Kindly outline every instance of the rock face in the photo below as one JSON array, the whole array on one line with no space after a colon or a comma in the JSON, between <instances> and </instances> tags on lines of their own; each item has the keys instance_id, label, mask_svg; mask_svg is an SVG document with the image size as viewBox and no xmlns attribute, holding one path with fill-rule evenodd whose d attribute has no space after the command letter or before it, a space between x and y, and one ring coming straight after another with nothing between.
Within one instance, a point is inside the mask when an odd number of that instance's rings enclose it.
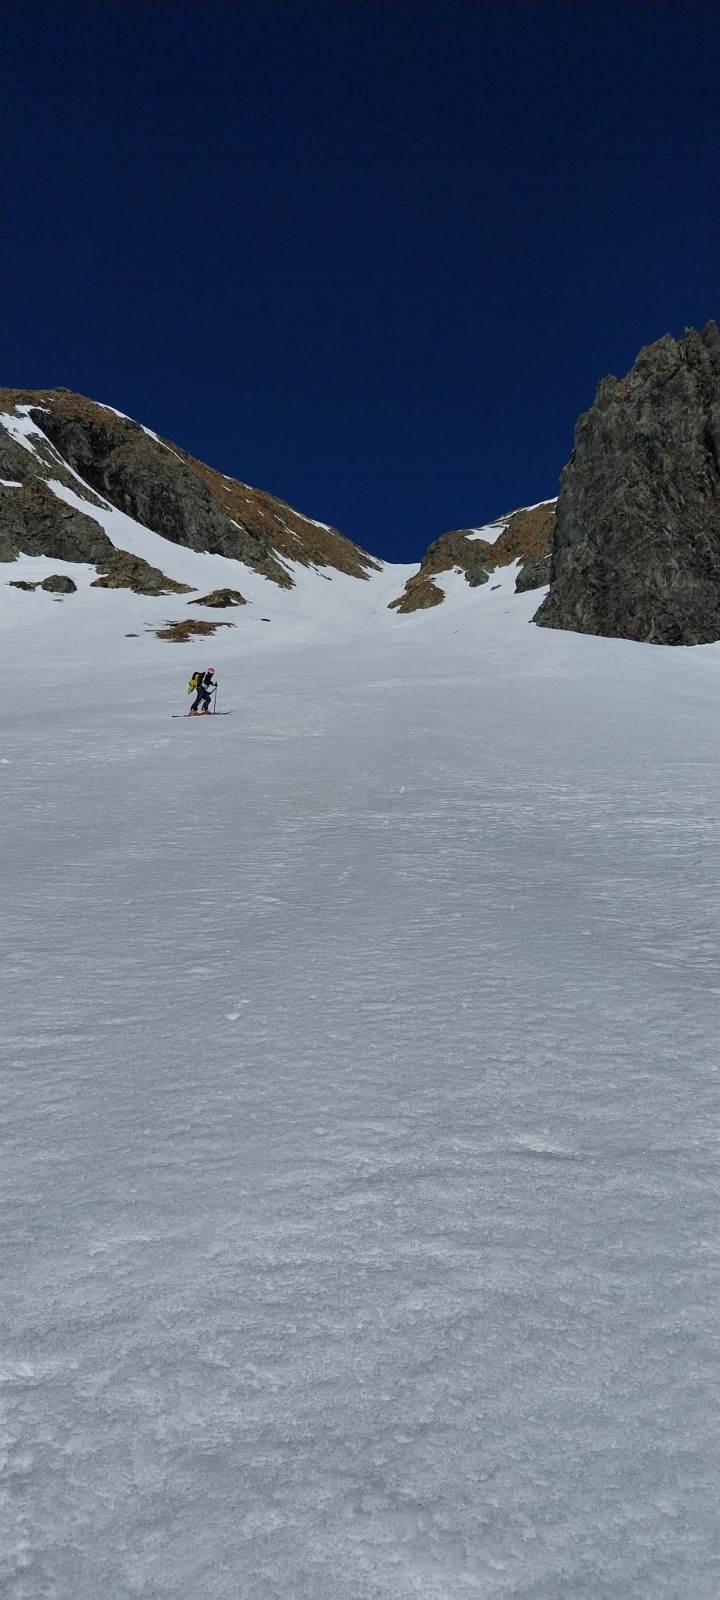
<instances>
[{"instance_id":1,"label":"rock face","mask_svg":"<svg viewBox=\"0 0 720 1600\"><path fill-rule=\"evenodd\" d=\"M143 559L123 550L111 547L113 552L109 558L98 564L98 569L102 575L93 581L90 587L113 589L129 589L136 593L146 595L160 595L168 593L192 593L190 586L171 579Z\"/></svg>"},{"instance_id":2,"label":"rock face","mask_svg":"<svg viewBox=\"0 0 720 1600\"><path fill-rule=\"evenodd\" d=\"M42 555L61 560L96 563L112 555L113 545L101 526L90 516L71 507L51 492L40 477L12 487L0 487L0 561L14 561L20 552L31 555Z\"/></svg>"},{"instance_id":3,"label":"rock face","mask_svg":"<svg viewBox=\"0 0 720 1600\"><path fill-rule=\"evenodd\" d=\"M573 453L562 476L552 557L551 590L533 620L544 626L664 644L698 644L720 639L720 331L710 322L701 333L689 329L679 342L668 335L642 351L626 379L606 378L599 386L594 404L577 423Z\"/></svg>"},{"instance_id":4,"label":"rock face","mask_svg":"<svg viewBox=\"0 0 720 1600\"><path fill-rule=\"evenodd\" d=\"M521 593L549 585L551 573L551 555L539 557L530 557L524 561L516 580L515 587L515 593Z\"/></svg>"},{"instance_id":5,"label":"rock face","mask_svg":"<svg viewBox=\"0 0 720 1600\"><path fill-rule=\"evenodd\" d=\"M554 501L528 508L501 517L484 531L499 533L493 542L484 539L474 530L453 531L442 536L430 545L417 572L407 582L403 594L389 604L403 614L442 603L445 594L431 579L439 573L456 569L462 570L470 587L476 587L487 582L491 572L520 559L524 564L516 586L519 590L520 579L527 563L540 561L549 557L555 518ZM536 587L549 581L546 575L537 582L527 582L524 587Z\"/></svg>"},{"instance_id":6,"label":"rock face","mask_svg":"<svg viewBox=\"0 0 720 1600\"><path fill-rule=\"evenodd\" d=\"M0 410L4 415L6 428L0 430L0 476L21 482L57 479L93 504L99 495L152 531L177 544L238 559L286 589L294 584L286 562L332 567L362 579L379 563L334 529L302 516L278 499L221 474L130 419L62 388L45 391L0 390ZM13 419L27 417L35 428L30 451L12 435ZM17 545L18 535L28 539L15 516L7 530L6 550ZM59 555L59 549L37 550L37 538L32 552ZM84 552L68 558L89 559ZM27 541L16 547L28 551Z\"/></svg>"}]
</instances>

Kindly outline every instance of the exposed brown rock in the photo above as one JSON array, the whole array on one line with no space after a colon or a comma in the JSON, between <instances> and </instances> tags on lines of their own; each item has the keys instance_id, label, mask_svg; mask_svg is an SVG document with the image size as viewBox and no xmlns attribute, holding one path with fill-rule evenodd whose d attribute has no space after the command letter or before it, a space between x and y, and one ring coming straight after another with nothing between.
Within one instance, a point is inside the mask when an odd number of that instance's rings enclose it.
<instances>
[{"instance_id":1,"label":"exposed brown rock","mask_svg":"<svg viewBox=\"0 0 720 1600\"><path fill-rule=\"evenodd\" d=\"M20 580L9 580L9 586L18 588L18 589L29 592L34 592L39 586L39 582L32 582Z\"/></svg>"},{"instance_id":2,"label":"exposed brown rock","mask_svg":"<svg viewBox=\"0 0 720 1600\"><path fill-rule=\"evenodd\" d=\"M228 628L236 626L228 622L214 622L192 619L186 619L175 621L170 621L162 628L154 630L157 638L170 642L186 643L196 636L207 637L213 636L218 628Z\"/></svg>"},{"instance_id":3,"label":"exposed brown rock","mask_svg":"<svg viewBox=\"0 0 720 1600\"><path fill-rule=\"evenodd\" d=\"M534 560L549 554L554 523L554 501L545 505L523 509L497 520L496 525L505 524L495 544L484 540L468 530L455 530L444 535L430 545L417 573L408 580L402 595L390 603L390 607L402 612L410 612L440 603L444 598L443 592L429 581L434 575L455 569L462 569L470 588L487 582L490 573L499 567L508 565L519 559Z\"/></svg>"},{"instance_id":4,"label":"exposed brown rock","mask_svg":"<svg viewBox=\"0 0 720 1600\"><path fill-rule=\"evenodd\" d=\"M520 510L510 516L505 528L492 548L497 566L508 565L519 558L524 562L534 558L547 557L551 552L554 527L556 501Z\"/></svg>"},{"instance_id":5,"label":"exposed brown rock","mask_svg":"<svg viewBox=\"0 0 720 1600\"><path fill-rule=\"evenodd\" d=\"M422 609L428 609L441 603L445 599L443 591L436 586L426 574L419 573L409 580L402 595L390 603L389 608L394 608L400 613L407 613Z\"/></svg>"},{"instance_id":6,"label":"exposed brown rock","mask_svg":"<svg viewBox=\"0 0 720 1600\"><path fill-rule=\"evenodd\" d=\"M92 582L91 586L112 589L129 589L138 594L155 595L192 592L191 587L171 579L143 559L123 550L113 548L113 553L107 561L98 564L98 569L103 575Z\"/></svg>"},{"instance_id":7,"label":"exposed brown rock","mask_svg":"<svg viewBox=\"0 0 720 1600\"><path fill-rule=\"evenodd\" d=\"M245 605L247 602L240 592L229 588L219 588L202 597L198 597L189 603L215 608L225 608Z\"/></svg>"}]
</instances>

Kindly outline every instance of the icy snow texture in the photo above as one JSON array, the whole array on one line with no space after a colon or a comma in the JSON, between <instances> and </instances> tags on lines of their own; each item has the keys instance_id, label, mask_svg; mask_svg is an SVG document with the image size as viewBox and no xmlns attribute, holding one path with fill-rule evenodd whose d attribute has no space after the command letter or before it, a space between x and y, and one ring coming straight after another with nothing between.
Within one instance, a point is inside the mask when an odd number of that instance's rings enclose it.
<instances>
[{"instance_id":1,"label":"icy snow texture","mask_svg":"<svg viewBox=\"0 0 720 1600\"><path fill-rule=\"evenodd\" d=\"M80 589L65 601L6 589L5 952L10 1050L5 1082L5 1482L3 1594L7 1600L298 1600L433 1597L443 1600L709 1600L718 1593L715 1511L718 1421L712 1378L717 1228L713 1110L712 722L719 649L673 650L531 628L539 595L513 595L514 568L478 592L448 574L444 607L400 619L386 608L408 574L388 569L365 582L301 570L289 595L233 563L168 546L149 533L140 553L177 579L239 587L253 602L211 641L190 649L160 643L143 629L183 612L184 600L88 589L94 571L38 558L15 563L6 578L70 570ZM226 718L181 724L188 673L209 659L217 664ZM144 541L114 513L92 510L126 549Z\"/></svg>"}]
</instances>

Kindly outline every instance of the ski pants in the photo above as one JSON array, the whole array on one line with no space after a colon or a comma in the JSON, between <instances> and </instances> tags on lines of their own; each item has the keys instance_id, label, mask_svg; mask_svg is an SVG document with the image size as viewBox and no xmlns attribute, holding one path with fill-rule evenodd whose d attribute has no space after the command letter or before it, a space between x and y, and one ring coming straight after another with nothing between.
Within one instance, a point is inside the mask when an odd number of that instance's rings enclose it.
<instances>
[{"instance_id":1,"label":"ski pants","mask_svg":"<svg viewBox=\"0 0 720 1600\"><path fill-rule=\"evenodd\" d=\"M200 686L197 691L196 697L190 710L196 711L202 703L203 709L209 708L211 697L209 692L204 686Z\"/></svg>"}]
</instances>

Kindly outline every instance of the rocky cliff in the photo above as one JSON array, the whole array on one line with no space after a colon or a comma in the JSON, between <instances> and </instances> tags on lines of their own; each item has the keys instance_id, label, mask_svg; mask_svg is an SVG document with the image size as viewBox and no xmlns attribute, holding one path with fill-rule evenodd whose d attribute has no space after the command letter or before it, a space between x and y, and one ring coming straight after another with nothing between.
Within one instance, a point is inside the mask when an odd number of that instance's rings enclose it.
<instances>
[{"instance_id":1,"label":"rocky cliff","mask_svg":"<svg viewBox=\"0 0 720 1600\"><path fill-rule=\"evenodd\" d=\"M64 389L28 391L0 389L0 556L7 561L21 552L94 562L108 557L113 546L91 513L98 496L167 540L193 549L235 558L283 587L293 586L289 563L333 568L362 579L378 563L335 529L307 518L274 497L222 474L125 416ZM88 513L74 512L46 486L54 478L88 502ZM33 438L22 443L22 429L14 425L26 419L34 425Z\"/></svg>"},{"instance_id":2,"label":"rocky cliff","mask_svg":"<svg viewBox=\"0 0 720 1600\"><path fill-rule=\"evenodd\" d=\"M720 639L720 331L710 322L701 333L689 329L678 342L668 335L643 350L625 379L606 378L599 386L594 404L577 423L573 453L562 475L551 564L551 590L533 620L543 626L663 644L698 644Z\"/></svg>"}]
</instances>

